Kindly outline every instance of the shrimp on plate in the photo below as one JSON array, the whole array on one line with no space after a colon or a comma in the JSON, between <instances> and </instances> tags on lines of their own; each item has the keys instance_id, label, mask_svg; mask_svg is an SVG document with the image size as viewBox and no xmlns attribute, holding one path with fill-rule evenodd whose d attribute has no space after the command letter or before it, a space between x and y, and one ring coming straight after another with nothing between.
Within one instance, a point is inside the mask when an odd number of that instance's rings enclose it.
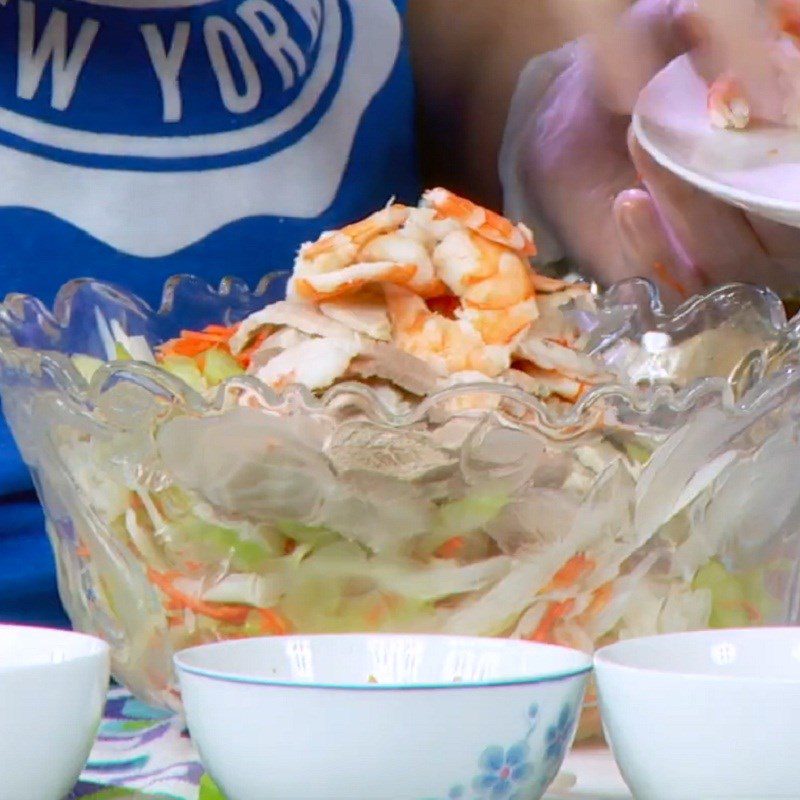
<instances>
[{"instance_id":1,"label":"shrimp on plate","mask_svg":"<svg viewBox=\"0 0 800 800\"><path fill-rule=\"evenodd\" d=\"M717 128L742 130L747 128L750 124L751 118L751 109L743 85L733 75L727 74L714 81L709 90L708 97L708 110L712 124Z\"/></svg>"},{"instance_id":2,"label":"shrimp on plate","mask_svg":"<svg viewBox=\"0 0 800 800\"><path fill-rule=\"evenodd\" d=\"M716 79L709 88L707 103L711 122L716 128L742 130L748 128L755 117L762 118L766 121L800 127L800 0L767 0L762 3L766 12L762 18L766 25L763 33L766 37L766 54L767 64L762 64L776 81L780 96L778 105L772 100L762 104L762 98L752 95L737 75L727 72Z\"/></svg>"}]
</instances>

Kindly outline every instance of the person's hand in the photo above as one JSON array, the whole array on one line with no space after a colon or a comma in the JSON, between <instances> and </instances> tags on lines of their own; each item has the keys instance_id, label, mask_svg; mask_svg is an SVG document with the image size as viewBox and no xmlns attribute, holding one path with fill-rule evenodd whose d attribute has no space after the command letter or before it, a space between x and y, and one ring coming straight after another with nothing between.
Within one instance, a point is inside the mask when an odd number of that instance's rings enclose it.
<instances>
[{"instance_id":1,"label":"person's hand","mask_svg":"<svg viewBox=\"0 0 800 800\"><path fill-rule=\"evenodd\" d=\"M748 216L698 191L660 168L628 134L631 107L642 86L672 58L693 49L697 65L710 77L730 62L756 86L766 87L769 78L757 71L764 65L755 56L765 45L740 18L720 24L718 18L700 15L696 6L682 0L639 0L612 25L598 13L589 37L576 47L570 63L551 83L521 130L515 165L521 186L578 267L604 283L641 275L655 280L668 304L722 282L745 281L766 284L783 293L800 285L800 232Z\"/></svg>"}]
</instances>

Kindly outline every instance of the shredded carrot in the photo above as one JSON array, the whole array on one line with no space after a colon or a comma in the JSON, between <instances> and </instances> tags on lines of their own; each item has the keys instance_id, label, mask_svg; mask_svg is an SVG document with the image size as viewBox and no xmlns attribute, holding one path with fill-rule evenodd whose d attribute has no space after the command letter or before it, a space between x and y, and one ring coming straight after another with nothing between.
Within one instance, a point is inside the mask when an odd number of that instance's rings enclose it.
<instances>
[{"instance_id":1,"label":"shredded carrot","mask_svg":"<svg viewBox=\"0 0 800 800\"><path fill-rule=\"evenodd\" d=\"M746 600L740 601L733 601L720 604L725 610L736 611L744 611L747 615L750 622L754 624L759 624L763 621L763 617L759 609L752 603Z\"/></svg>"},{"instance_id":2,"label":"shredded carrot","mask_svg":"<svg viewBox=\"0 0 800 800\"><path fill-rule=\"evenodd\" d=\"M546 592L554 590L567 588L573 585L580 579L592 571L596 567L596 563L583 553L578 553L569 560L555 575L543 591Z\"/></svg>"},{"instance_id":3,"label":"shredded carrot","mask_svg":"<svg viewBox=\"0 0 800 800\"><path fill-rule=\"evenodd\" d=\"M613 584L609 582L601 586L593 592L591 601L580 617L579 621L583 624L588 622L607 607L611 600L613 595Z\"/></svg>"},{"instance_id":4,"label":"shredded carrot","mask_svg":"<svg viewBox=\"0 0 800 800\"><path fill-rule=\"evenodd\" d=\"M742 606L752 623L757 624L761 624L763 621L763 616L758 608L752 603L748 601L743 601Z\"/></svg>"},{"instance_id":5,"label":"shredded carrot","mask_svg":"<svg viewBox=\"0 0 800 800\"><path fill-rule=\"evenodd\" d=\"M536 629L532 635L528 637L529 640L537 642L546 643L552 641L553 630L558 622L573 610L575 603L575 599L569 599L562 602L554 602L550 603Z\"/></svg>"},{"instance_id":6,"label":"shredded carrot","mask_svg":"<svg viewBox=\"0 0 800 800\"><path fill-rule=\"evenodd\" d=\"M684 299L689 297L689 293L684 285L674 276L666 265L659 261L653 262L653 268L657 276L663 283L671 288L675 291Z\"/></svg>"},{"instance_id":7,"label":"shredded carrot","mask_svg":"<svg viewBox=\"0 0 800 800\"><path fill-rule=\"evenodd\" d=\"M466 543L464 537L460 536L455 536L450 538L443 543L435 550L434 555L439 558L446 559L456 558L463 549Z\"/></svg>"},{"instance_id":8,"label":"shredded carrot","mask_svg":"<svg viewBox=\"0 0 800 800\"><path fill-rule=\"evenodd\" d=\"M383 619L387 616L387 608L385 603L382 599L374 604L367 613L365 618L367 623L372 627L378 627Z\"/></svg>"},{"instance_id":9,"label":"shredded carrot","mask_svg":"<svg viewBox=\"0 0 800 800\"><path fill-rule=\"evenodd\" d=\"M268 329L260 332L251 343L236 356L237 360L242 367L246 369L250 364L252 356L255 352L272 332Z\"/></svg>"},{"instance_id":10,"label":"shredded carrot","mask_svg":"<svg viewBox=\"0 0 800 800\"><path fill-rule=\"evenodd\" d=\"M212 344L227 342L230 337L229 336L216 333L209 333L206 331L200 331L182 330L180 336L181 340L188 341L208 342Z\"/></svg>"},{"instance_id":11,"label":"shredded carrot","mask_svg":"<svg viewBox=\"0 0 800 800\"><path fill-rule=\"evenodd\" d=\"M76 555L80 558L87 559L91 557L91 553L88 547L84 544L80 544L75 548Z\"/></svg>"},{"instance_id":12,"label":"shredded carrot","mask_svg":"<svg viewBox=\"0 0 800 800\"><path fill-rule=\"evenodd\" d=\"M289 630L289 624L275 609L259 608L238 604L209 603L190 596L175 587L172 582L180 575L175 572L160 573L149 567L148 578L167 596L163 606L169 613L189 609L198 614L229 624L241 626L245 624L249 615L255 612L258 616L259 626L262 632L277 635L285 635ZM169 626L175 626L182 621L181 616L172 614L168 618Z\"/></svg>"},{"instance_id":13,"label":"shredded carrot","mask_svg":"<svg viewBox=\"0 0 800 800\"><path fill-rule=\"evenodd\" d=\"M221 325L211 324L205 328L205 332L212 334L217 334L222 336L227 340L235 334L239 326L235 325L226 327Z\"/></svg>"},{"instance_id":14,"label":"shredded carrot","mask_svg":"<svg viewBox=\"0 0 800 800\"><path fill-rule=\"evenodd\" d=\"M173 355L178 355L193 358L206 350L210 347L207 342L195 340L178 339L164 344L159 350L162 357Z\"/></svg>"},{"instance_id":15,"label":"shredded carrot","mask_svg":"<svg viewBox=\"0 0 800 800\"><path fill-rule=\"evenodd\" d=\"M263 632L275 635L284 635L289 632L290 626L284 617L274 609L264 608L256 609L260 619L260 625Z\"/></svg>"},{"instance_id":16,"label":"shredded carrot","mask_svg":"<svg viewBox=\"0 0 800 800\"><path fill-rule=\"evenodd\" d=\"M402 598L393 593L380 594L379 598L370 608L365 615L365 621L372 627L377 628L380 624L391 613L398 610L402 604Z\"/></svg>"},{"instance_id":17,"label":"shredded carrot","mask_svg":"<svg viewBox=\"0 0 800 800\"><path fill-rule=\"evenodd\" d=\"M217 347L229 353L229 341L238 328L237 324L229 327L217 325L210 325L201 331L181 330L179 337L163 343L159 348L159 355L162 359L168 356L177 355L194 358L212 348Z\"/></svg>"},{"instance_id":18,"label":"shredded carrot","mask_svg":"<svg viewBox=\"0 0 800 800\"><path fill-rule=\"evenodd\" d=\"M782 32L786 33L795 38L800 38L800 15L798 15L797 5L791 0L782 0L777 7L777 20Z\"/></svg>"},{"instance_id":19,"label":"shredded carrot","mask_svg":"<svg viewBox=\"0 0 800 800\"><path fill-rule=\"evenodd\" d=\"M403 604L401 599L398 595L390 594L385 595L385 600L387 607L390 611L396 611Z\"/></svg>"},{"instance_id":20,"label":"shredded carrot","mask_svg":"<svg viewBox=\"0 0 800 800\"><path fill-rule=\"evenodd\" d=\"M177 604L181 607L190 609L196 613L223 622L239 625L245 624L248 613L252 610L250 606L209 603L190 596L176 588L173 584L174 579L179 576L175 572L160 573L149 567L147 572L149 580L161 590L169 599L173 603Z\"/></svg>"}]
</instances>

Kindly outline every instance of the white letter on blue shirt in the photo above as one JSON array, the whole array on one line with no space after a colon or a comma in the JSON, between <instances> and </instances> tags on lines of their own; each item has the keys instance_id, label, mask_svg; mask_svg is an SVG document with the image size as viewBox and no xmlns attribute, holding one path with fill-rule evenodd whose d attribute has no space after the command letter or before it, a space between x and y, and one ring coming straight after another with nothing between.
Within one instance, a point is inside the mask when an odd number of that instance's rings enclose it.
<instances>
[{"instance_id":1,"label":"white letter on blue shirt","mask_svg":"<svg viewBox=\"0 0 800 800\"><path fill-rule=\"evenodd\" d=\"M140 29L146 45L151 62L161 88L163 108L163 121L168 122L180 121L182 114L182 102L178 82L178 77L186 54L190 33L190 22L177 22L171 40L168 50L156 24L142 24Z\"/></svg>"},{"instance_id":2,"label":"white letter on blue shirt","mask_svg":"<svg viewBox=\"0 0 800 800\"><path fill-rule=\"evenodd\" d=\"M204 25L204 36L210 60L216 76L222 100L226 108L233 113L247 113L257 106L261 95L261 82L255 65L239 32L229 21L217 16L206 17ZM245 85L243 94L239 93L221 41L223 34L228 41L239 63Z\"/></svg>"},{"instance_id":3,"label":"white letter on blue shirt","mask_svg":"<svg viewBox=\"0 0 800 800\"><path fill-rule=\"evenodd\" d=\"M307 26L311 35L311 41L310 48L313 48L319 37L322 21L322 10L320 0L286 0L303 20Z\"/></svg>"},{"instance_id":4,"label":"white letter on blue shirt","mask_svg":"<svg viewBox=\"0 0 800 800\"><path fill-rule=\"evenodd\" d=\"M35 96L48 62L51 63L52 86L51 107L62 111L69 106L76 87L77 81L99 28L98 21L87 19L83 21L71 51L67 53L67 42L68 22L66 13L58 8L52 11L38 44L34 42L35 34L35 3L31 0L19 0L19 36L17 94L20 98L30 100Z\"/></svg>"},{"instance_id":5,"label":"white letter on blue shirt","mask_svg":"<svg viewBox=\"0 0 800 800\"><path fill-rule=\"evenodd\" d=\"M265 0L247 0L238 7L237 14L251 29L265 52L274 63L281 77L284 91L290 88L296 83L296 75L304 74L306 67L305 58L302 51L292 38L287 24L280 12ZM272 33L268 31L260 15L265 16L273 29ZM290 61L294 63L296 74L292 67Z\"/></svg>"}]
</instances>

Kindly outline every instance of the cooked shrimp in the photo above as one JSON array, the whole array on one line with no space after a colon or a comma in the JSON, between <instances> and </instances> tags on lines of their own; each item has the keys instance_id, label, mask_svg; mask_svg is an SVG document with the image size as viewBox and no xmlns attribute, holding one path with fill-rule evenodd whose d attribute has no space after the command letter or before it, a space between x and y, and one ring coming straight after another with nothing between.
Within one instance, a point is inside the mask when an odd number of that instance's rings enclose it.
<instances>
[{"instance_id":1,"label":"cooked shrimp","mask_svg":"<svg viewBox=\"0 0 800 800\"><path fill-rule=\"evenodd\" d=\"M288 348L273 358L263 367L258 370L257 377L276 390L281 390L292 384L302 384L312 391L327 388L346 373L351 361L359 353L360 343L356 336L346 339L313 339Z\"/></svg>"},{"instance_id":2,"label":"cooked shrimp","mask_svg":"<svg viewBox=\"0 0 800 800\"><path fill-rule=\"evenodd\" d=\"M447 287L436 276L431 257L424 243L411 237L401 230L374 238L360 251L359 258L366 262L395 262L401 264L413 264L416 269L413 277L408 283L409 288L422 297L436 297L447 293Z\"/></svg>"},{"instance_id":3,"label":"cooked shrimp","mask_svg":"<svg viewBox=\"0 0 800 800\"><path fill-rule=\"evenodd\" d=\"M433 252L433 261L437 274L456 296L463 297L470 286L483 280L492 277L497 274L499 257L494 254L484 254L474 242L480 238L466 230L460 229L446 235Z\"/></svg>"},{"instance_id":4,"label":"cooked shrimp","mask_svg":"<svg viewBox=\"0 0 800 800\"><path fill-rule=\"evenodd\" d=\"M725 75L716 80L710 87L707 100L709 113L712 124L717 128L741 130L747 128L750 122L751 114L750 105L740 81L729 75Z\"/></svg>"},{"instance_id":5,"label":"cooked shrimp","mask_svg":"<svg viewBox=\"0 0 800 800\"><path fill-rule=\"evenodd\" d=\"M325 273L341 269L357 261L360 250L376 237L396 230L401 227L407 218L409 209L401 205L390 205L363 220L344 227L340 230L326 232L315 242L302 245L295 263L295 275L302 276Z\"/></svg>"},{"instance_id":6,"label":"cooked shrimp","mask_svg":"<svg viewBox=\"0 0 800 800\"><path fill-rule=\"evenodd\" d=\"M471 231L458 230L447 235L434 251L433 262L439 276L454 294L462 298L466 304L475 308L489 310L502 310L526 301L534 296L533 272L527 262L506 247L487 240Z\"/></svg>"},{"instance_id":7,"label":"cooked shrimp","mask_svg":"<svg viewBox=\"0 0 800 800\"><path fill-rule=\"evenodd\" d=\"M502 310L481 310L467 307L456 312L459 318L467 320L480 334L484 342L488 344L507 345L512 343L516 337L525 332L537 318L538 312L536 301L532 299Z\"/></svg>"},{"instance_id":8,"label":"cooked shrimp","mask_svg":"<svg viewBox=\"0 0 800 800\"><path fill-rule=\"evenodd\" d=\"M757 113L766 120L798 125L797 93L798 63L798 50L800 46L800 0L770 0L764 3L772 29L759 32L766 34L768 49L757 56L761 60L766 58L781 91L783 109L768 101L769 109L762 104ZM707 96L708 111L712 124L718 128L741 130L749 127L755 108L763 98L749 94L737 75L725 73L712 83Z\"/></svg>"},{"instance_id":9,"label":"cooked shrimp","mask_svg":"<svg viewBox=\"0 0 800 800\"><path fill-rule=\"evenodd\" d=\"M800 2L797 0L773 0L772 5L772 12L777 25L781 32L791 37L796 41L800 40Z\"/></svg>"},{"instance_id":10,"label":"cooked shrimp","mask_svg":"<svg viewBox=\"0 0 800 800\"><path fill-rule=\"evenodd\" d=\"M409 209L408 217L401 229L404 235L422 243L430 251L450 233L456 230L462 229L462 225L455 219L440 216L434 208L426 207Z\"/></svg>"},{"instance_id":11,"label":"cooked shrimp","mask_svg":"<svg viewBox=\"0 0 800 800\"><path fill-rule=\"evenodd\" d=\"M423 196L423 201L432 207L445 218L452 218L484 238L528 256L535 255L536 251L531 231L522 224L515 224L498 214L482 207L443 188L436 188L426 192Z\"/></svg>"},{"instance_id":12,"label":"cooked shrimp","mask_svg":"<svg viewBox=\"0 0 800 800\"><path fill-rule=\"evenodd\" d=\"M401 285L410 284L417 271L416 265L386 261L368 263L362 262L343 267L331 272L305 276L306 277L295 276L291 283L291 292L301 298L316 303L333 300L358 293L365 287L379 283L391 283Z\"/></svg>"},{"instance_id":13,"label":"cooked shrimp","mask_svg":"<svg viewBox=\"0 0 800 800\"><path fill-rule=\"evenodd\" d=\"M463 298L465 303L474 308L499 311L528 301L534 297L534 291L531 281L531 272L525 261L510 253L503 253L498 260L498 271L496 275L477 283L469 288Z\"/></svg>"},{"instance_id":14,"label":"cooked shrimp","mask_svg":"<svg viewBox=\"0 0 800 800\"><path fill-rule=\"evenodd\" d=\"M424 360L443 373L449 373L475 370L494 377L507 368L510 362L510 348L485 344L477 330L465 320L453 320L431 311L422 298L399 286L387 285L385 289L389 316L392 322L394 343L403 350Z\"/></svg>"}]
</instances>

